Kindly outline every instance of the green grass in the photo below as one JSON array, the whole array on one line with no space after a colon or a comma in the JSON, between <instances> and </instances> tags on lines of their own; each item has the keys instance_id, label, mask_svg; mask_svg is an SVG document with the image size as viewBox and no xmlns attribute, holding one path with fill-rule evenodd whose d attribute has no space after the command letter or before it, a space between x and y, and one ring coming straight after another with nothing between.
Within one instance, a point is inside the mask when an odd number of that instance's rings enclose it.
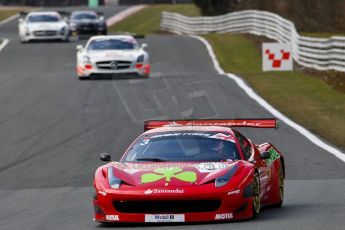
<instances>
[{"instance_id":1,"label":"green grass","mask_svg":"<svg viewBox=\"0 0 345 230\"><path fill-rule=\"evenodd\" d=\"M345 36L345 33L329 33L313 32L301 32L300 34L303 36L313 37L320 38L329 38L333 36Z\"/></svg>"},{"instance_id":2,"label":"green grass","mask_svg":"<svg viewBox=\"0 0 345 230\"><path fill-rule=\"evenodd\" d=\"M0 10L0 21L4 20L5 19L18 13L19 12L21 11L19 10Z\"/></svg>"},{"instance_id":3,"label":"green grass","mask_svg":"<svg viewBox=\"0 0 345 230\"><path fill-rule=\"evenodd\" d=\"M160 22L161 12L164 11L177 12L185 15L192 16L196 16L200 15L200 11L195 5L189 4L159 4L152 6L148 7L136 13L130 17L120 22L109 28L109 32L129 32L139 34L149 34L159 32L160 28Z\"/></svg>"},{"instance_id":4,"label":"green grass","mask_svg":"<svg viewBox=\"0 0 345 230\"><path fill-rule=\"evenodd\" d=\"M261 53L256 41L251 39L247 36L242 35L220 34L210 34L204 36L212 45L219 61L225 71L237 74L243 78L264 98L277 109L298 123L333 143L345 149L345 95L342 93L333 89L325 82L314 76L305 73L301 71L285 72L261 72ZM190 16L199 16L201 12L193 5L159 5L151 6L122 21L111 28L110 31L126 31L139 34L149 34L159 32L160 17L161 11L167 11L178 12ZM325 37L326 34L319 34L312 33L311 35Z\"/></svg>"},{"instance_id":5,"label":"green grass","mask_svg":"<svg viewBox=\"0 0 345 230\"><path fill-rule=\"evenodd\" d=\"M0 21L1 21L20 12L22 11L27 12L31 10L36 9L36 8L21 6L17 6L11 7L3 6L5 7L0 7Z\"/></svg>"},{"instance_id":6,"label":"green grass","mask_svg":"<svg viewBox=\"0 0 345 230\"><path fill-rule=\"evenodd\" d=\"M345 95L333 89L325 82L319 79L299 71L287 72L261 72L261 52L256 45L254 41L243 35L219 34L209 34L204 37L210 42L214 49L220 63L226 72L231 72L239 75L248 81L251 86L264 98L281 112L310 130L344 149L345 147Z\"/></svg>"}]
</instances>

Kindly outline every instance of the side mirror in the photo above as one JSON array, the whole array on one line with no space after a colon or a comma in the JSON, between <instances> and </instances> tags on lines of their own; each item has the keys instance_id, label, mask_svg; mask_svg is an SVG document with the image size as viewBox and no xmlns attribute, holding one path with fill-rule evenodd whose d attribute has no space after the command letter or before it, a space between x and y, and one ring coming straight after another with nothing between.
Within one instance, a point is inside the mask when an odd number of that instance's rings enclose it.
<instances>
[{"instance_id":1,"label":"side mirror","mask_svg":"<svg viewBox=\"0 0 345 230\"><path fill-rule=\"evenodd\" d=\"M141 46L142 49L144 49L149 46L145 43L144 42Z\"/></svg>"},{"instance_id":2,"label":"side mirror","mask_svg":"<svg viewBox=\"0 0 345 230\"><path fill-rule=\"evenodd\" d=\"M111 155L107 153L101 153L100 156L100 160L103 161L108 161L106 162L111 161Z\"/></svg>"},{"instance_id":3,"label":"side mirror","mask_svg":"<svg viewBox=\"0 0 345 230\"><path fill-rule=\"evenodd\" d=\"M23 18L19 18L18 22L20 23L18 24L22 24L24 21L24 19Z\"/></svg>"},{"instance_id":4,"label":"side mirror","mask_svg":"<svg viewBox=\"0 0 345 230\"><path fill-rule=\"evenodd\" d=\"M269 159L271 156L269 152L263 152L261 153L260 154L260 158L263 159Z\"/></svg>"},{"instance_id":5,"label":"side mirror","mask_svg":"<svg viewBox=\"0 0 345 230\"><path fill-rule=\"evenodd\" d=\"M83 46L81 45L77 45L76 48L79 52L80 51L83 49Z\"/></svg>"}]
</instances>

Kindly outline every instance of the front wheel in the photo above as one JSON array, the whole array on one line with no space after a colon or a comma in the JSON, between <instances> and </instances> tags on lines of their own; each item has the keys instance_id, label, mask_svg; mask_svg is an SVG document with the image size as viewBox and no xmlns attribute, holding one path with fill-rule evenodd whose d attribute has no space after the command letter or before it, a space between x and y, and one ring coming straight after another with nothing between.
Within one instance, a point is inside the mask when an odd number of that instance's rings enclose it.
<instances>
[{"instance_id":1,"label":"front wheel","mask_svg":"<svg viewBox=\"0 0 345 230\"><path fill-rule=\"evenodd\" d=\"M257 172L254 173L253 188L253 202L252 207L253 205L252 212L252 217L254 218L259 214L261 206L260 193L260 180L259 173Z\"/></svg>"},{"instance_id":2,"label":"front wheel","mask_svg":"<svg viewBox=\"0 0 345 230\"><path fill-rule=\"evenodd\" d=\"M70 36L66 37L63 39L62 40L62 41L67 43L68 42L70 41L70 37L68 37Z\"/></svg>"},{"instance_id":3,"label":"front wheel","mask_svg":"<svg viewBox=\"0 0 345 230\"><path fill-rule=\"evenodd\" d=\"M78 80L89 80L90 78L91 77L82 76L77 77L80 79Z\"/></svg>"},{"instance_id":4,"label":"front wheel","mask_svg":"<svg viewBox=\"0 0 345 230\"><path fill-rule=\"evenodd\" d=\"M21 36L19 36L19 39L22 44L26 43L27 42L25 38Z\"/></svg>"},{"instance_id":5,"label":"front wheel","mask_svg":"<svg viewBox=\"0 0 345 230\"><path fill-rule=\"evenodd\" d=\"M282 206L284 198L284 187L285 189L284 182L285 179L284 174L284 167L282 163L281 162L279 166L278 179L278 183L279 191L278 189L279 195L278 193L279 201L273 205L273 207L280 208Z\"/></svg>"}]
</instances>

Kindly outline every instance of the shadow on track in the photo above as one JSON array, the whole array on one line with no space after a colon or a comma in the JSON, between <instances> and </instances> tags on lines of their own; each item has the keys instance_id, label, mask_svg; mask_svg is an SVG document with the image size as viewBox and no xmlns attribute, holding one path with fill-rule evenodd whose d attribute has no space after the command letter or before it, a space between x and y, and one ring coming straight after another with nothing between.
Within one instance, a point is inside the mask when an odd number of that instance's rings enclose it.
<instances>
[{"instance_id":1,"label":"shadow on track","mask_svg":"<svg viewBox=\"0 0 345 230\"><path fill-rule=\"evenodd\" d=\"M70 37L70 39L66 41L64 40L59 39L45 40L31 40L24 42L20 42L20 40L18 40L18 42L24 45L27 44L58 44L79 43L84 41L74 37Z\"/></svg>"},{"instance_id":2,"label":"shadow on track","mask_svg":"<svg viewBox=\"0 0 345 230\"><path fill-rule=\"evenodd\" d=\"M149 79L149 77L145 76L139 76L135 74L120 75L108 74L101 74L99 75L91 75L90 77L84 78L80 78L81 81L99 80L136 80Z\"/></svg>"}]
</instances>

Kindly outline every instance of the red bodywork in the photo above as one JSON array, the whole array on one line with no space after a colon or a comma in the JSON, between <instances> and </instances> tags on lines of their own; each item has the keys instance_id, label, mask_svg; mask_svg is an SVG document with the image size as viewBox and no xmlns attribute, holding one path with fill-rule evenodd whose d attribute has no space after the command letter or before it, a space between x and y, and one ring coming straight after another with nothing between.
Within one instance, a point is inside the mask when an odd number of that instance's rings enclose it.
<instances>
[{"instance_id":1,"label":"red bodywork","mask_svg":"<svg viewBox=\"0 0 345 230\"><path fill-rule=\"evenodd\" d=\"M165 122L159 121L145 123L146 134L176 131L214 131L225 133L235 140L241 156L241 160L225 162L149 162L127 163L122 161L109 163L100 167L96 170L94 184L94 197L93 202L95 209L95 220L99 222L194 222L217 221L249 219L253 217L253 206L252 187L254 172L259 172L261 195L261 207L282 202L279 190L279 173L280 167L284 167L284 160L282 155L273 145L266 143L257 146L249 140L245 139L253 154L246 159L244 150L234 130L228 127L215 126L228 121L228 125L232 122L231 126L260 127L259 122L264 120L243 119L234 124L233 120L212 120L212 122L202 120L190 122L172 121ZM149 183L141 183L143 175L160 173L154 169L161 168L169 168L173 166L181 170L169 176L161 178ZM221 187L215 187L215 179L227 174L231 169L235 172L227 184ZM120 188L111 188L108 181L108 173L113 173L121 182ZM180 180L178 174L183 172L188 172L192 175L196 175L196 179L193 183ZM276 128L276 121L270 120L261 125L265 128ZM264 160L260 158L260 153L267 152L273 153L272 158Z\"/></svg>"}]
</instances>

